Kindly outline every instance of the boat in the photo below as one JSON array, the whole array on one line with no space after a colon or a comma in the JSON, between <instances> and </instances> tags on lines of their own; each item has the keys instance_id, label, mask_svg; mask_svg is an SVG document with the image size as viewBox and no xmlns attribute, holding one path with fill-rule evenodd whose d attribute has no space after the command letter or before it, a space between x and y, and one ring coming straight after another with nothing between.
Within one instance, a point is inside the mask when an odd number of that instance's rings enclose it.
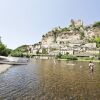
<instances>
[{"instance_id":1,"label":"boat","mask_svg":"<svg viewBox=\"0 0 100 100\"><path fill-rule=\"evenodd\" d=\"M28 59L26 58L14 57L10 57L0 56L0 64L4 64L17 65L24 65L28 64Z\"/></svg>"}]
</instances>

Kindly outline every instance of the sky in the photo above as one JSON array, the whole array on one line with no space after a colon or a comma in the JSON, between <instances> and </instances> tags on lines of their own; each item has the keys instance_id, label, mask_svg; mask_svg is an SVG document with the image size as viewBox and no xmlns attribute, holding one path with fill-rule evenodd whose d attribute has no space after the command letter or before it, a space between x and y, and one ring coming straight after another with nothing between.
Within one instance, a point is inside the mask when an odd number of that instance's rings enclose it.
<instances>
[{"instance_id":1,"label":"sky","mask_svg":"<svg viewBox=\"0 0 100 100\"><path fill-rule=\"evenodd\" d=\"M9 48L14 49L22 45L26 44L30 45L38 42L41 41L42 35L53 29L55 27L59 27L57 26L64 27L69 26L71 18L76 20L79 19L83 20L84 24L87 25L92 24L97 21L100 21L100 0L0 0L0 34L2 42Z\"/></svg>"}]
</instances>

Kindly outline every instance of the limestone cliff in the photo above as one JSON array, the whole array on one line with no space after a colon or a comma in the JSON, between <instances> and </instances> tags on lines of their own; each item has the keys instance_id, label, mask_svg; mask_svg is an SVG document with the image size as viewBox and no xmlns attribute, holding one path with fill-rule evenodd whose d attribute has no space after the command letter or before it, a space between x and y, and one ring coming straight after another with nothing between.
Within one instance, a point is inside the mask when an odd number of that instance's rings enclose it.
<instances>
[{"instance_id":1,"label":"limestone cliff","mask_svg":"<svg viewBox=\"0 0 100 100\"><path fill-rule=\"evenodd\" d=\"M67 27L63 28L57 27L50 31L44 35L42 36L41 45L41 49L44 48L46 48L48 52L49 53L53 51L60 50L60 51L64 49L65 51L68 50L66 51L71 50L76 50L77 46L79 49L80 50L85 47L85 43L87 46L87 43L90 50L92 47L96 48L96 43L89 44L89 41L95 37L100 37L100 23L98 22L94 23L93 25L85 26L84 27L83 21L79 20L73 20L72 18L70 25ZM75 46L76 44L76 48Z\"/></svg>"},{"instance_id":2,"label":"limestone cliff","mask_svg":"<svg viewBox=\"0 0 100 100\"><path fill-rule=\"evenodd\" d=\"M77 21L71 20L71 25L70 23L69 27L61 28L60 27L56 28L51 31L50 31L44 35L42 37L42 45L46 45L50 46L52 44L56 43L60 45L61 44L65 45L65 44L78 42L82 41L85 42L89 42L87 41L86 40L95 36L95 37L100 36L100 27L94 27L93 25L89 26L84 26L82 21L80 20L75 20Z\"/></svg>"}]
</instances>

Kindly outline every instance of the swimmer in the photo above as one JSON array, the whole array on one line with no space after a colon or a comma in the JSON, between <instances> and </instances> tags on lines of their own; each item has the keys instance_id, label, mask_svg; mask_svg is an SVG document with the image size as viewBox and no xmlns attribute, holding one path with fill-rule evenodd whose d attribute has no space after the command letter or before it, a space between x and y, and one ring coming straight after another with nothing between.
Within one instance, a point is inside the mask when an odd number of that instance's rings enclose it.
<instances>
[{"instance_id":1,"label":"swimmer","mask_svg":"<svg viewBox=\"0 0 100 100\"><path fill-rule=\"evenodd\" d=\"M94 65L93 62L90 61L89 64L89 68L92 73L93 73L94 69Z\"/></svg>"}]
</instances>

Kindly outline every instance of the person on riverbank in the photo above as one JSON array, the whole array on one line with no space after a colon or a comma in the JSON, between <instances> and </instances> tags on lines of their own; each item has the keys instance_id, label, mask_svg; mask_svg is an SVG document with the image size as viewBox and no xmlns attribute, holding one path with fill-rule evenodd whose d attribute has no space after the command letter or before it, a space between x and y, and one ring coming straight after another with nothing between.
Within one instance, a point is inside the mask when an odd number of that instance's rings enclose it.
<instances>
[{"instance_id":1,"label":"person on riverbank","mask_svg":"<svg viewBox=\"0 0 100 100\"><path fill-rule=\"evenodd\" d=\"M93 73L94 69L94 64L91 60L89 63L89 68L92 73Z\"/></svg>"}]
</instances>

